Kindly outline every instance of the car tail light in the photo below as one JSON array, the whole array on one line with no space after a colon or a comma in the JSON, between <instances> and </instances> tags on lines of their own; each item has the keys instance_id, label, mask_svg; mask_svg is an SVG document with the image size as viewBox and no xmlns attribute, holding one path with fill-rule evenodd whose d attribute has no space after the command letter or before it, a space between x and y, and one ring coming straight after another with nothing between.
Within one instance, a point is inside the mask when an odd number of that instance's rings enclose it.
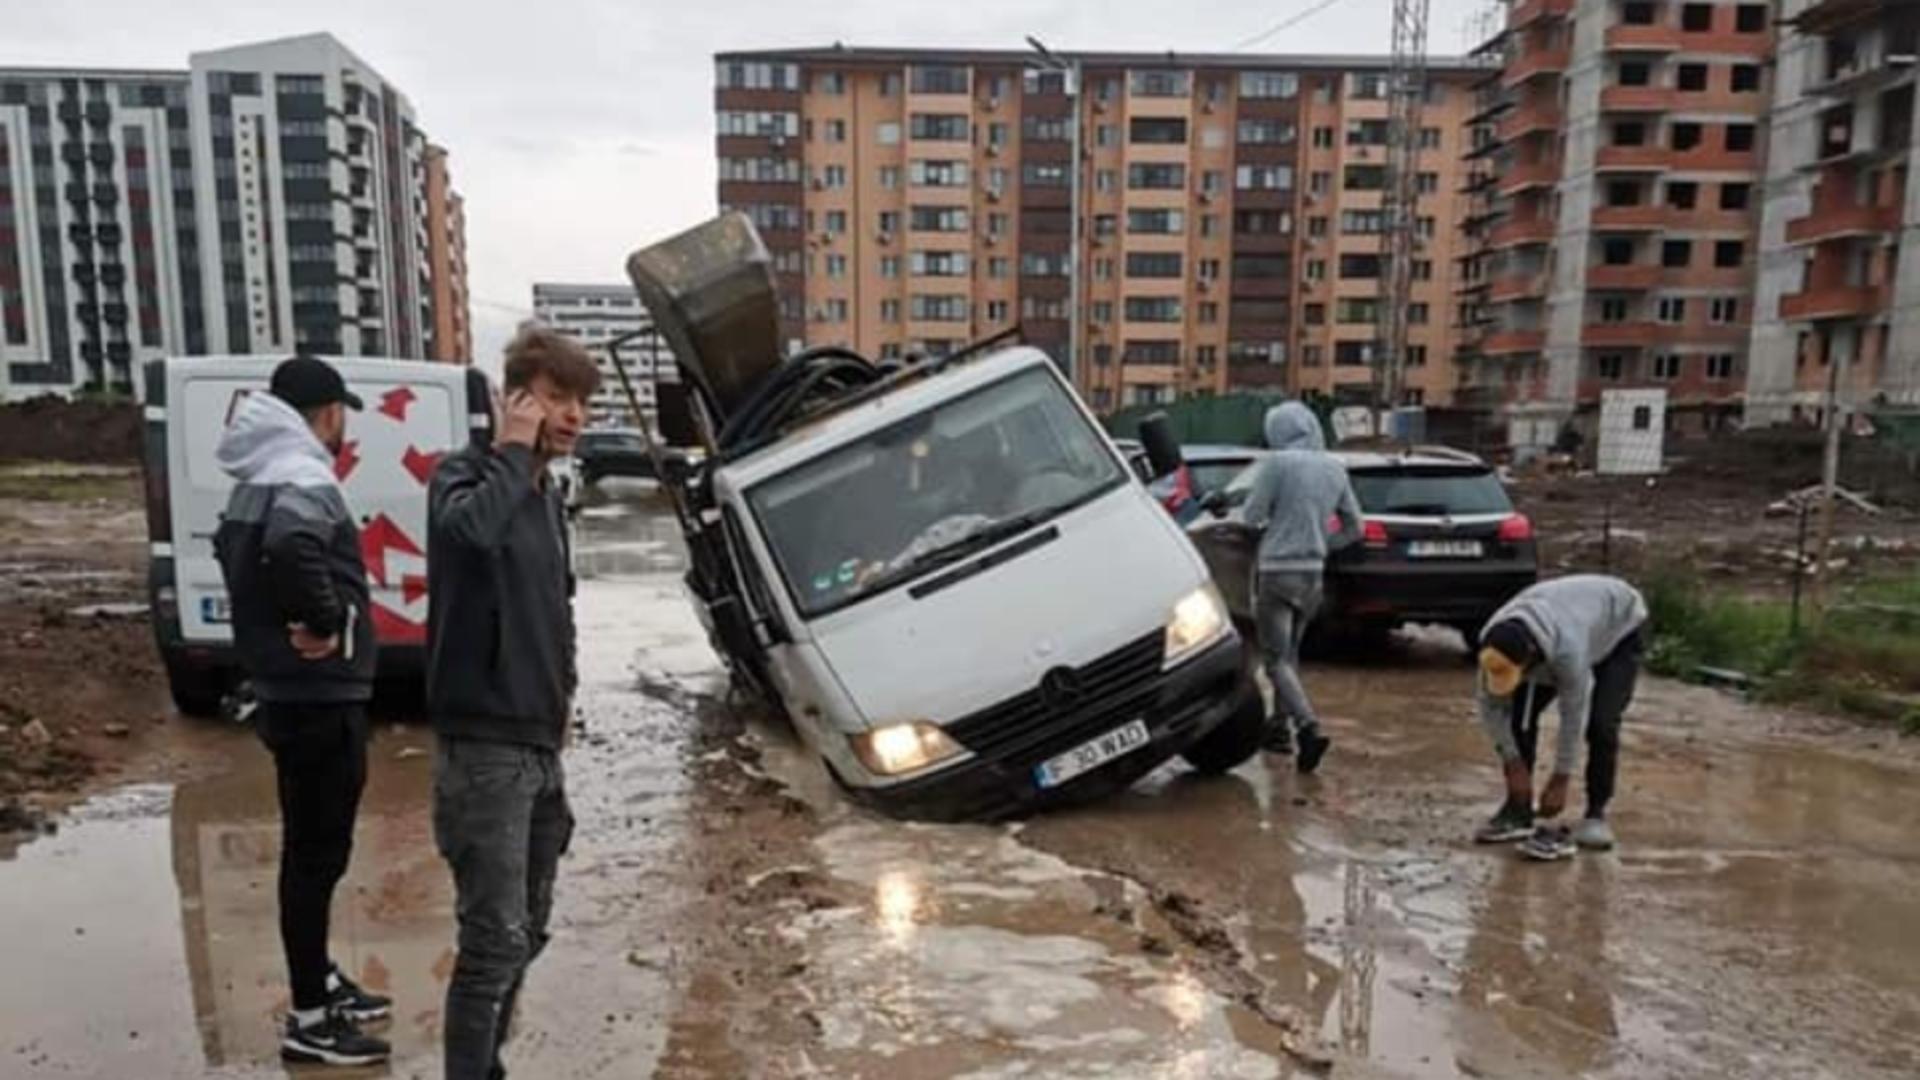
<instances>
[{"instance_id":1,"label":"car tail light","mask_svg":"<svg viewBox=\"0 0 1920 1080\"><path fill-rule=\"evenodd\" d=\"M1517 543L1534 539L1533 527L1528 517L1523 514L1514 514L1501 521L1497 533L1497 539L1504 543Z\"/></svg>"},{"instance_id":2,"label":"car tail light","mask_svg":"<svg viewBox=\"0 0 1920 1080\"><path fill-rule=\"evenodd\" d=\"M1385 524L1377 520L1368 519L1363 522L1363 542L1366 547L1383 549L1389 546L1390 535Z\"/></svg>"}]
</instances>

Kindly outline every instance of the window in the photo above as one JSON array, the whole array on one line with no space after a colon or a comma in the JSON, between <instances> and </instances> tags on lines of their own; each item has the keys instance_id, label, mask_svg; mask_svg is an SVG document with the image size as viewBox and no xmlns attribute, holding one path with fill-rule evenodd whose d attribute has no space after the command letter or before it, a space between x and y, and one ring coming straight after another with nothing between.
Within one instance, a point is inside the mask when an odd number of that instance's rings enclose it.
<instances>
[{"instance_id":1,"label":"window","mask_svg":"<svg viewBox=\"0 0 1920 1080\"><path fill-rule=\"evenodd\" d=\"M1639 121L1624 121L1614 124L1612 145L1631 147L1646 145L1647 129L1644 123Z\"/></svg>"},{"instance_id":2,"label":"window","mask_svg":"<svg viewBox=\"0 0 1920 1080\"><path fill-rule=\"evenodd\" d=\"M1352 120L1347 123L1345 135L1345 144L1349 146L1385 146L1388 135L1388 121L1375 119L1364 120Z\"/></svg>"},{"instance_id":3,"label":"window","mask_svg":"<svg viewBox=\"0 0 1920 1080\"><path fill-rule=\"evenodd\" d=\"M1293 188L1293 168L1286 165L1241 165L1236 168L1236 190L1260 190L1287 191Z\"/></svg>"},{"instance_id":4,"label":"window","mask_svg":"<svg viewBox=\"0 0 1920 1080\"><path fill-rule=\"evenodd\" d=\"M825 259L825 268L827 277L837 279L846 277L847 259L845 255L828 254Z\"/></svg>"},{"instance_id":5,"label":"window","mask_svg":"<svg viewBox=\"0 0 1920 1080\"><path fill-rule=\"evenodd\" d=\"M1282 99L1296 97L1299 88L1298 77L1292 73L1256 72L1243 72L1239 78L1239 97L1250 99Z\"/></svg>"},{"instance_id":6,"label":"window","mask_svg":"<svg viewBox=\"0 0 1920 1080\"><path fill-rule=\"evenodd\" d=\"M1662 245L1662 266L1669 269L1685 269L1690 265L1692 256L1692 243L1687 240L1665 240Z\"/></svg>"},{"instance_id":7,"label":"window","mask_svg":"<svg viewBox=\"0 0 1920 1080\"><path fill-rule=\"evenodd\" d=\"M1736 31L1743 33L1759 33L1765 30L1767 22L1767 9L1765 4L1740 4L1736 9Z\"/></svg>"},{"instance_id":8,"label":"window","mask_svg":"<svg viewBox=\"0 0 1920 1080\"><path fill-rule=\"evenodd\" d=\"M1202 301L1197 306L1197 322L1201 324L1214 324L1218 322L1218 303L1210 301Z\"/></svg>"},{"instance_id":9,"label":"window","mask_svg":"<svg viewBox=\"0 0 1920 1080\"><path fill-rule=\"evenodd\" d=\"M1144 97L1174 98L1189 96L1190 74L1184 71L1136 70L1129 73L1130 92L1135 96Z\"/></svg>"},{"instance_id":10,"label":"window","mask_svg":"<svg viewBox=\"0 0 1920 1080\"><path fill-rule=\"evenodd\" d=\"M1750 123L1733 123L1726 126L1725 133L1725 149L1734 152L1747 152L1755 148L1756 126Z\"/></svg>"},{"instance_id":11,"label":"window","mask_svg":"<svg viewBox=\"0 0 1920 1080\"><path fill-rule=\"evenodd\" d=\"M1739 306L1739 299L1732 297L1715 298L1710 301L1709 316L1709 322L1718 325L1730 325L1738 322Z\"/></svg>"},{"instance_id":12,"label":"window","mask_svg":"<svg viewBox=\"0 0 1920 1080\"><path fill-rule=\"evenodd\" d=\"M1344 340L1335 342L1335 365L1347 367L1367 366L1371 361L1372 341Z\"/></svg>"},{"instance_id":13,"label":"window","mask_svg":"<svg viewBox=\"0 0 1920 1080\"><path fill-rule=\"evenodd\" d=\"M1128 166L1128 189L1133 190L1178 190L1185 187L1186 167L1180 164L1136 163Z\"/></svg>"},{"instance_id":14,"label":"window","mask_svg":"<svg viewBox=\"0 0 1920 1080\"><path fill-rule=\"evenodd\" d=\"M1187 141L1187 121L1181 118L1166 118L1138 117L1131 120L1129 126L1129 139L1131 143L1172 145L1183 144Z\"/></svg>"},{"instance_id":15,"label":"window","mask_svg":"<svg viewBox=\"0 0 1920 1080\"><path fill-rule=\"evenodd\" d=\"M1666 381L1671 381L1679 378L1682 364L1682 356L1675 354L1658 354L1653 357L1652 376L1655 380Z\"/></svg>"},{"instance_id":16,"label":"window","mask_svg":"<svg viewBox=\"0 0 1920 1080\"><path fill-rule=\"evenodd\" d=\"M1721 240L1715 242L1714 257L1714 265L1719 268L1737 268L1743 264L1745 255L1744 242L1736 240Z\"/></svg>"},{"instance_id":17,"label":"window","mask_svg":"<svg viewBox=\"0 0 1920 1080\"><path fill-rule=\"evenodd\" d=\"M1304 276L1306 280L1318 282L1325 280L1327 265L1325 259L1308 259L1305 265Z\"/></svg>"},{"instance_id":18,"label":"window","mask_svg":"<svg viewBox=\"0 0 1920 1080\"><path fill-rule=\"evenodd\" d=\"M838 323L847 321L848 315L848 302L844 299L831 299L824 301L817 313L817 321Z\"/></svg>"},{"instance_id":19,"label":"window","mask_svg":"<svg viewBox=\"0 0 1920 1080\"><path fill-rule=\"evenodd\" d=\"M1334 145L1334 129L1330 126L1320 126L1313 129L1312 142L1313 147L1319 149L1331 149Z\"/></svg>"},{"instance_id":20,"label":"window","mask_svg":"<svg viewBox=\"0 0 1920 1080\"><path fill-rule=\"evenodd\" d=\"M1003 323L1008 321L1009 313L1009 305L1007 301L1001 300L991 300L986 303L986 319L992 323Z\"/></svg>"},{"instance_id":21,"label":"window","mask_svg":"<svg viewBox=\"0 0 1920 1080\"><path fill-rule=\"evenodd\" d=\"M1022 166L1023 183L1037 187L1066 187L1069 182L1069 167L1066 163L1043 162L1030 162Z\"/></svg>"},{"instance_id":22,"label":"window","mask_svg":"<svg viewBox=\"0 0 1920 1080\"><path fill-rule=\"evenodd\" d=\"M996 212L988 214L988 231L989 235L997 237L1005 235L1007 231L1008 221L1008 214Z\"/></svg>"},{"instance_id":23,"label":"window","mask_svg":"<svg viewBox=\"0 0 1920 1080\"><path fill-rule=\"evenodd\" d=\"M1382 256L1376 253L1347 253L1341 255L1339 261L1339 275L1342 280L1376 280L1382 275Z\"/></svg>"},{"instance_id":24,"label":"window","mask_svg":"<svg viewBox=\"0 0 1920 1080\"><path fill-rule=\"evenodd\" d=\"M1433 172L1420 172L1416 178L1416 188L1418 193L1422 195L1432 195L1438 192L1438 174Z\"/></svg>"},{"instance_id":25,"label":"window","mask_svg":"<svg viewBox=\"0 0 1920 1080\"><path fill-rule=\"evenodd\" d=\"M897 256L882 256L879 261L879 270L881 278L890 279L896 279L900 276L901 268L901 259Z\"/></svg>"},{"instance_id":26,"label":"window","mask_svg":"<svg viewBox=\"0 0 1920 1080\"><path fill-rule=\"evenodd\" d=\"M1270 118L1240 120L1237 129L1237 140L1243 144L1292 144L1297 137L1297 125L1289 121Z\"/></svg>"},{"instance_id":27,"label":"window","mask_svg":"<svg viewBox=\"0 0 1920 1080\"><path fill-rule=\"evenodd\" d=\"M1667 203L1672 208L1691 210L1696 207L1698 190L1697 183L1689 181L1671 181L1666 185Z\"/></svg>"},{"instance_id":28,"label":"window","mask_svg":"<svg viewBox=\"0 0 1920 1080\"><path fill-rule=\"evenodd\" d=\"M1621 354L1601 354L1598 359L1596 364L1599 377L1606 381L1621 381L1625 376L1627 358Z\"/></svg>"},{"instance_id":29,"label":"window","mask_svg":"<svg viewBox=\"0 0 1920 1080\"><path fill-rule=\"evenodd\" d=\"M910 224L913 231L940 232L965 232L968 228L968 212L965 208L949 207L913 207L910 212Z\"/></svg>"},{"instance_id":30,"label":"window","mask_svg":"<svg viewBox=\"0 0 1920 1080\"><path fill-rule=\"evenodd\" d=\"M815 75L813 81L815 94L840 95L844 94L846 86L846 79L844 73L834 72L822 72Z\"/></svg>"},{"instance_id":31,"label":"window","mask_svg":"<svg viewBox=\"0 0 1920 1080\"><path fill-rule=\"evenodd\" d=\"M1011 271L1011 262L1009 258L1001 256L995 256L988 259L988 278L999 280L1009 278Z\"/></svg>"},{"instance_id":32,"label":"window","mask_svg":"<svg viewBox=\"0 0 1920 1080\"><path fill-rule=\"evenodd\" d=\"M1376 321L1378 304L1375 298L1368 297L1340 298L1335 304L1334 317L1337 323L1347 325L1371 325Z\"/></svg>"},{"instance_id":33,"label":"window","mask_svg":"<svg viewBox=\"0 0 1920 1080\"><path fill-rule=\"evenodd\" d=\"M1327 318L1326 304L1322 303L1308 303L1304 309L1304 323L1309 326L1324 326Z\"/></svg>"},{"instance_id":34,"label":"window","mask_svg":"<svg viewBox=\"0 0 1920 1080\"><path fill-rule=\"evenodd\" d=\"M911 139L925 141L968 141L970 137L969 118L963 114L933 114L915 113L910 117L909 126Z\"/></svg>"},{"instance_id":35,"label":"window","mask_svg":"<svg viewBox=\"0 0 1920 1080\"><path fill-rule=\"evenodd\" d=\"M1600 321L1604 323L1618 323L1626 321L1628 313L1628 302L1621 298L1607 298L1600 301Z\"/></svg>"},{"instance_id":36,"label":"window","mask_svg":"<svg viewBox=\"0 0 1920 1080\"><path fill-rule=\"evenodd\" d=\"M822 175L823 187L830 189L846 188L848 182L847 167L839 165L828 165L823 168Z\"/></svg>"},{"instance_id":37,"label":"window","mask_svg":"<svg viewBox=\"0 0 1920 1080\"><path fill-rule=\"evenodd\" d=\"M1686 302L1685 298L1669 297L1660 298L1657 305L1657 317L1660 322L1668 324L1678 324L1685 321L1686 313Z\"/></svg>"},{"instance_id":38,"label":"window","mask_svg":"<svg viewBox=\"0 0 1920 1080\"><path fill-rule=\"evenodd\" d=\"M909 70L909 84L914 94L965 94L970 92L969 69L963 66L933 65L914 65Z\"/></svg>"},{"instance_id":39,"label":"window","mask_svg":"<svg viewBox=\"0 0 1920 1080\"><path fill-rule=\"evenodd\" d=\"M1218 170L1207 170L1202 173L1200 189L1204 194L1219 194L1224 188L1224 174Z\"/></svg>"},{"instance_id":40,"label":"window","mask_svg":"<svg viewBox=\"0 0 1920 1080\"><path fill-rule=\"evenodd\" d=\"M1713 380L1726 380L1732 378L1734 371L1734 354L1713 354L1706 358L1706 377Z\"/></svg>"},{"instance_id":41,"label":"window","mask_svg":"<svg viewBox=\"0 0 1920 1080\"><path fill-rule=\"evenodd\" d=\"M1406 348L1405 357L1406 365L1410 367L1425 367L1427 360L1427 345L1410 345Z\"/></svg>"},{"instance_id":42,"label":"window","mask_svg":"<svg viewBox=\"0 0 1920 1080\"><path fill-rule=\"evenodd\" d=\"M1182 316L1180 299L1172 297L1127 297L1124 303L1125 318L1129 321L1140 322L1179 322Z\"/></svg>"},{"instance_id":43,"label":"window","mask_svg":"<svg viewBox=\"0 0 1920 1080\"><path fill-rule=\"evenodd\" d=\"M1327 171L1315 171L1310 176L1309 189L1310 193L1316 196L1322 196L1328 194L1331 188L1331 173Z\"/></svg>"},{"instance_id":44,"label":"window","mask_svg":"<svg viewBox=\"0 0 1920 1080\"><path fill-rule=\"evenodd\" d=\"M880 303L880 318L883 323L897 323L901 321L901 302L896 299L883 299Z\"/></svg>"},{"instance_id":45,"label":"window","mask_svg":"<svg viewBox=\"0 0 1920 1080\"><path fill-rule=\"evenodd\" d=\"M1430 315L1430 308L1428 304L1423 302L1413 302L1408 305L1407 312L1407 320L1410 325L1427 325Z\"/></svg>"},{"instance_id":46,"label":"window","mask_svg":"<svg viewBox=\"0 0 1920 1080\"><path fill-rule=\"evenodd\" d=\"M1109 124L1098 124L1095 129L1095 145L1102 148L1111 147L1117 144L1117 129L1115 125Z\"/></svg>"},{"instance_id":47,"label":"window","mask_svg":"<svg viewBox=\"0 0 1920 1080\"><path fill-rule=\"evenodd\" d=\"M1209 238L1216 235L1218 224L1218 214L1202 214L1199 219L1199 235L1204 238Z\"/></svg>"},{"instance_id":48,"label":"window","mask_svg":"<svg viewBox=\"0 0 1920 1080\"><path fill-rule=\"evenodd\" d=\"M1009 126L1003 122L993 122L988 125L988 143L992 146L1003 146L1008 142Z\"/></svg>"},{"instance_id":49,"label":"window","mask_svg":"<svg viewBox=\"0 0 1920 1080\"><path fill-rule=\"evenodd\" d=\"M884 234L890 234L900 231L901 219L900 213L896 211L883 211L878 214L878 231Z\"/></svg>"},{"instance_id":50,"label":"window","mask_svg":"<svg viewBox=\"0 0 1920 1080\"><path fill-rule=\"evenodd\" d=\"M1114 310L1112 302L1108 301L1097 301L1092 304L1091 317L1094 322L1103 324L1112 322Z\"/></svg>"},{"instance_id":51,"label":"window","mask_svg":"<svg viewBox=\"0 0 1920 1080\"><path fill-rule=\"evenodd\" d=\"M1348 76L1349 97L1356 100L1383 100L1387 95L1387 79L1384 74L1374 73L1354 73Z\"/></svg>"},{"instance_id":52,"label":"window","mask_svg":"<svg viewBox=\"0 0 1920 1080\"><path fill-rule=\"evenodd\" d=\"M970 268L968 255L963 252L917 252L911 252L908 258L909 273L914 276L947 277L963 277L968 275Z\"/></svg>"},{"instance_id":53,"label":"window","mask_svg":"<svg viewBox=\"0 0 1920 1080\"><path fill-rule=\"evenodd\" d=\"M1112 236L1117 233L1117 216L1110 214L1101 214L1093 217L1093 225L1094 235L1102 237Z\"/></svg>"},{"instance_id":54,"label":"window","mask_svg":"<svg viewBox=\"0 0 1920 1080\"><path fill-rule=\"evenodd\" d=\"M897 122L890 121L879 123L876 127L876 140L879 145L897 145L901 140L901 125Z\"/></svg>"},{"instance_id":55,"label":"window","mask_svg":"<svg viewBox=\"0 0 1920 1080\"><path fill-rule=\"evenodd\" d=\"M1606 187L1606 205L1610 207L1628 207L1640 205L1642 188L1634 181L1609 181Z\"/></svg>"},{"instance_id":56,"label":"window","mask_svg":"<svg viewBox=\"0 0 1920 1080\"><path fill-rule=\"evenodd\" d=\"M1291 259L1287 254L1243 254L1234 256L1232 265L1233 277L1238 280L1266 280L1285 281L1291 276Z\"/></svg>"},{"instance_id":57,"label":"window","mask_svg":"<svg viewBox=\"0 0 1920 1080\"><path fill-rule=\"evenodd\" d=\"M1649 85L1651 81L1651 65L1643 61L1621 62L1618 69L1618 83L1623 86L1642 87Z\"/></svg>"},{"instance_id":58,"label":"window","mask_svg":"<svg viewBox=\"0 0 1920 1080\"><path fill-rule=\"evenodd\" d=\"M847 121L839 119L833 119L825 122L825 141L832 143L842 143L846 141L847 135Z\"/></svg>"},{"instance_id":59,"label":"window","mask_svg":"<svg viewBox=\"0 0 1920 1080\"><path fill-rule=\"evenodd\" d=\"M845 210L833 210L825 212L825 220L824 231L831 234L842 234L846 232L848 216Z\"/></svg>"},{"instance_id":60,"label":"window","mask_svg":"<svg viewBox=\"0 0 1920 1080\"><path fill-rule=\"evenodd\" d=\"M1742 182L1727 182L1721 184L1719 192L1719 204L1721 209L1735 211L1747 209L1749 205L1751 184Z\"/></svg>"},{"instance_id":61,"label":"window","mask_svg":"<svg viewBox=\"0 0 1920 1080\"><path fill-rule=\"evenodd\" d=\"M1324 238L1328 232L1328 218L1321 216L1309 217L1307 232L1310 238Z\"/></svg>"},{"instance_id":62,"label":"window","mask_svg":"<svg viewBox=\"0 0 1920 1080\"><path fill-rule=\"evenodd\" d=\"M1385 189L1386 167L1379 165L1348 165L1343 172L1343 189L1349 191L1379 191Z\"/></svg>"},{"instance_id":63,"label":"window","mask_svg":"<svg viewBox=\"0 0 1920 1080\"><path fill-rule=\"evenodd\" d=\"M1702 144L1702 129L1700 123L1690 122L1675 122L1671 128L1671 148L1676 151L1685 151L1694 149Z\"/></svg>"},{"instance_id":64,"label":"window","mask_svg":"<svg viewBox=\"0 0 1920 1080\"><path fill-rule=\"evenodd\" d=\"M1178 234L1184 232L1184 214L1181 210L1161 209L1137 209L1128 211L1127 232L1135 234Z\"/></svg>"},{"instance_id":65,"label":"window","mask_svg":"<svg viewBox=\"0 0 1920 1080\"><path fill-rule=\"evenodd\" d=\"M903 82L901 75L897 72L888 72L883 74L880 86L880 95L884 97L892 97L897 96L901 93Z\"/></svg>"},{"instance_id":66,"label":"window","mask_svg":"<svg viewBox=\"0 0 1920 1080\"><path fill-rule=\"evenodd\" d=\"M1708 66L1702 63L1683 63L1678 66L1676 78L1676 88L1685 92L1701 92L1707 90L1708 74Z\"/></svg>"},{"instance_id":67,"label":"window","mask_svg":"<svg viewBox=\"0 0 1920 1080\"><path fill-rule=\"evenodd\" d=\"M881 188L889 190L899 189L902 179L902 170L897 166L882 166L878 173L878 181Z\"/></svg>"},{"instance_id":68,"label":"window","mask_svg":"<svg viewBox=\"0 0 1920 1080\"><path fill-rule=\"evenodd\" d=\"M1301 355L1302 367L1317 368L1323 365L1323 350L1322 346L1315 344L1308 344L1303 347Z\"/></svg>"},{"instance_id":69,"label":"window","mask_svg":"<svg viewBox=\"0 0 1920 1080\"><path fill-rule=\"evenodd\" d=\"M1131 278L1179 278L1183 271L1183 256L1179 253L1131 252L1126 255L1126 275Z\"/></svg>"},{"instance_id":70,"label":"window","mask_svg":"<svg viewBox=\"0 0 1920 1080\"><path fill-rule=\"evenodd\" d=\"M1761 80L1761 68L1754 64L1734 64L1731 69L1731 89L1736 92L1756 92L1760 90Z\"/></svg>"},{"instance_id":71,"label":"window","mask_svg":"<svg viewBox=\"0 0 1920 1080\"><path fill-rule=\"evenodd\" d=\"M1021 256L1021 276L1034 277L1067 277L1069 273L1069 256L1064 253L1028 253Z\"/></svg>"},{"instance_id":72,"label":"window","mask_svg":"<svg viewBox=\"0 0 1920 1080\"><path fill-rule=\"evenodd\" d=\"M1293 218L1291 210L1239 210L1234 213L1234 228L1236 233L1258 235L1287 235L1293 232Z\"/></svg>"},{"instance_id":73,"label":"window","mask_svg":"<svg viewBox=\"0 0 1920 1080\"><path fill-rule=\"evenodd\" d=\"M969 302L965 296L916 294L909 299L909 316L913 321L936 322L965 322L968 317Z\"/></svg>"},{"instance_id":74,"label":"window","mask_svg":"<svg viewBox=\"0 0 1920 1080\"><path fill-rule=\"evenodd\" d=\"M1623 266L1630 265L1634 262L1635 246L1633 239L1622 237L1608 237L1602 241L1602 263L1608 266Z\"/></svg>"},{"instance_id":75,"label":"window","mask_svg":"<svg viewBox=\"0 0 1920 1080\"><path fill-rule=\"evenodd\" d=\"M1207 258L1198 260L1197 265L1197 277L1202 280L1211 281L1217 280L1220 275L1221 267L1219 259Z\"/></svg>"},{"instance_id":76,"label":"window","mask_svg":"<svg viewBox=\"0 0 1920 1080\"><path fill-rule=\"evenodd\" d=\"M1706 32L1712 29L1712 5L1705 3L1688 3L1683 5L1681 22L1682 30L1689 32Z\"/></svg>"},{"instance_id":77,"label":"window","mask_svg":"<svg viewBox=\"0 0 1920 1080\"><path fill-rule=\"evenodd\" d=\"M1433 261L1424 259L1416 259L1412 261L1411 276L1413 281L1432 281Z\"/></svg>"},{"instance_id":78,"label":"window","mask_svg":"<svg viewBox=\"0 0 1920 1080\"><path fill-rule=\"evenodd\" d=\"M1632 0L1622 5L1621 21L1627 25L1647 26L1654 25L1656 18L1656 6L1651 0Z\"/></svg>"}]
</instances>

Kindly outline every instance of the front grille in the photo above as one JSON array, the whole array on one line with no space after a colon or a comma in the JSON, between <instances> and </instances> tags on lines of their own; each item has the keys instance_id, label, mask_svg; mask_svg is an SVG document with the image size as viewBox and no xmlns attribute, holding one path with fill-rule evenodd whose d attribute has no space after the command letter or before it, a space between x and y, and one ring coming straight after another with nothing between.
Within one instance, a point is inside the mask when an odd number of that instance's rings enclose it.
<instances>
[{"instance_id":1,"label":"front grille","mask_svg":"<svg viewBox=\"0 0 1920 1080\"><path fill-rule=\"evenodd\" d=\"M1160 687L1164 652L1164 632L1155 632L1076 669L1083 692L1080 704L1062 716L1049 707L1037 687L947 725L946 732L969 750L985 758L1016 761L1029 756L1038 761L1041 751L1076 745L1149 709Z\"/></svg>"}]
</instances>

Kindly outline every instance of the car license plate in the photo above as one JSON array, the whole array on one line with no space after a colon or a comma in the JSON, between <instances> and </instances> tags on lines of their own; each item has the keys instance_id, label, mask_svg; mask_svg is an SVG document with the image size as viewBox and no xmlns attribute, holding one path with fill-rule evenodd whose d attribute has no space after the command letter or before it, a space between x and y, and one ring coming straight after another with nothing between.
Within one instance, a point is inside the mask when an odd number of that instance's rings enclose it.
<instances>
[{"instance_id":1,"label":"car license plate","mask_svg":"<svg viewBox=\"0 0 1920 1080\"><path fill-rule=\"evenodd\" d=\"M1145 746L1151 741L1145 720L1135 720L1038 765L1035 769L1036 782L1040 788L1052 788Z\"/></svg>"},{"instance_id":2,"label":"car license plate","mask_svg":"<svg viewBox=\"0 0 1920 1080\"><path fill-rule=\"evenodd\" d=\"M1480 558L1484 553L1483 544L1477 540L1416 540L1409 542L1408 553L1411 558Z\"/></svg>"},{"instance_id":3,"label":"car license plate","mask_svg":"<svg viewBox=\"0 0 1920 1080\"><path fill-rule=\"evenodd\" d=\"M202 622L212 625L228 624L231 618L229 597L223 596L204 596L201 601Z\"/></svg>"}]
</instances>

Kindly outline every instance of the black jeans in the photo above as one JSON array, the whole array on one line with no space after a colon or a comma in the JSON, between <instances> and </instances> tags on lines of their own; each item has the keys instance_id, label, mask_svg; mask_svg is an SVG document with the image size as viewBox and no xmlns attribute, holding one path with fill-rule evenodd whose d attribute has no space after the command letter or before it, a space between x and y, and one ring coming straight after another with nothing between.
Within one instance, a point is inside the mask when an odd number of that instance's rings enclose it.
<instances>
[{"instance_id":1,"label":"black jeans","mask_svg":"<svg viewBox=\"0 0 1920 1080\"><path fill-rule=\"evenodd\" d=\"M1586 730L1588 753L1585 775L1588 817L1602 817L1615 791L1622 716L1633 698L1643 650L1642 632L1635 630L1593 668L1593 687ZM1540 729L1539 718L1556 697L1556 690L1551 684L1525 685L1513 695L1512 728L1522 758L1531 774L1535 763Z\"/></svg>"},{"instance_id":2,"label":"black jeans","mask_svg":"<svg viewBox=\"0 0 1920 1080\"><path fill-rule=\"evenodd\" d=\"M531 746L442 736L436 754L434 780L434 827L437 844L455 876L459 952L448 990L444 1022L445 1077L449 1080L482 1080L506 1076L500 1058L525 972L547 943L558 860L568 847L573 827L560 760L556 752Z\"/></svg>"},{"instance_id":3,"label":"black jeans","mask_svg":"<svg viewBox=\"0 0 1920 1080\"><path fill-rule=\"evenodd\" d=\"M328 998L330 908L335 888L349 865L356 816L366 779L368 727L365 704L309 704L261 703L255 729L274 757L282 822L282 846L278 885L281 935L290 977L293 1007L298 1010L322 1009Z\"/></svg>"}]
</instances>

